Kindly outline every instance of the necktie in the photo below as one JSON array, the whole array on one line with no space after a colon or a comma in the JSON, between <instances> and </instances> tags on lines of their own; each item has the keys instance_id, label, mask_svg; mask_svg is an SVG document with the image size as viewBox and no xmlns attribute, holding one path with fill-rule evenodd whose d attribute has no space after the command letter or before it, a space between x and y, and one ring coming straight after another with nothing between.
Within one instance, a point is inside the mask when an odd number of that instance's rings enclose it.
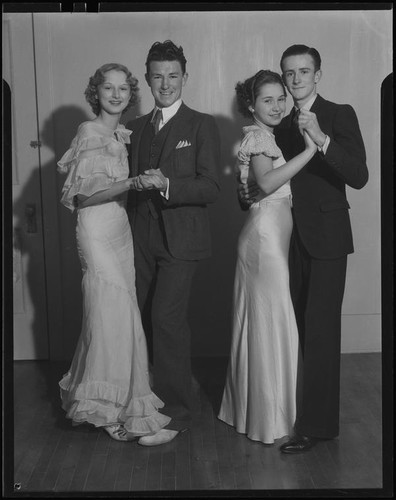
<instances>
[{"instance_id":1,"label":"necktie","mask_svg":"<svg viewBox=\"0 0 396 500\"><path fill-rule=\"evenodd\" d=\"M300 109L297 109L297 111L294 107L293 110L292 120L291 127L297 129L298 129L298 118L300 113Z\"/></svg>"},{"instance_id":2,"label":"necktie","mask_svg":"<svg viewBox=\"0 0 396 500\"><path fill-rule=\"evenodd\" d=\"M301 134L298 127L298 118L301 110L293 108L293 111L291 125L291 140L292 144L291 144L293 155L294 155L304 150L304 142Z\"/></svg>"},{"instance_id":3,"label":"necktie","mask_svg":"<svg viewBox=\"0 0 396 500\"><path fill-rule=\"evenodd\" d=\"M155 134L157 134L159 130L160 121L162 120L162 110L158 108L157 109L152 119L152 121L154 128Z\"/></svg>"}]
</instances>

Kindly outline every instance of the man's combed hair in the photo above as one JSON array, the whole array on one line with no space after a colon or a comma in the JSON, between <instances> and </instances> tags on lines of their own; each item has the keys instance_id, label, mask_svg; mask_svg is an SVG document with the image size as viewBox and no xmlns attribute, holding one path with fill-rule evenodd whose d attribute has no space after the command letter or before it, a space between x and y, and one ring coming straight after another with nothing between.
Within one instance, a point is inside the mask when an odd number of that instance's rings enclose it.
<instances>
[{"instance_id":1,"label":"man's combed hair","mask_svg":"<svg viewBox=\"0 0 396 500\"><path fill-rule=\"evenodd\" d=\"M105 73L114 70L124 72L126 76L126 81L130 88L130 96L128 104L122 113L124 113L131 107L137 103L139 99L139 94L138 81L132 74L126 66L118 63L109 63L103 65L97 69L94 75L90 77L88 85L84 93L87 101L89 103L94 114L98 116L100 112L100 107L97 95L98 86L102 84L105 80Z\"/></svg>"},{"instance_id":2,"label":"man's combed hair","mask_svg":"<svg viewBox=\"0 0 396 500\"><path fill-rule=\"evenodd\" d=\"M286 57L299 55L303 55L308 54L313 58L314 63L315 71L321 70L321 58L319 52L314 48L301 44L295 44L286 49L282 55L280 63L280 66L283 72L283 61Z\"/></svg>"},{"instance_id":3,"label":"man's combed hair","mask_svg":"<svg viewBox=\"0 0 396 500\"><path fill-rule=\"evenodd\" d=\"M146 72L148 76L150 68L150 63L153 61L179 61L183 74L185 73L186 69L186 59L183 52L183 48L181 46L177 47L171 40L167 40L161 43L157 41L151 47L148 54L146 61Z\"/></svg>"},{"instance_id":4,"label":"man's combed hair","mask_svg":"<svg viewBox=\"0 0 396 500\"><path fill-rule=\"evenodd\" d=\"M279 84L283 89L286 96L286 90L281 76L277 73L270 70L261 70L253 76L247 79L243 82L238 82L235 87L238 109L241 114L246 117L251 117L252 113L249 109L250 106L254 106L254 104L262 86L266 84Z\"/></svg>"}]
</instances>

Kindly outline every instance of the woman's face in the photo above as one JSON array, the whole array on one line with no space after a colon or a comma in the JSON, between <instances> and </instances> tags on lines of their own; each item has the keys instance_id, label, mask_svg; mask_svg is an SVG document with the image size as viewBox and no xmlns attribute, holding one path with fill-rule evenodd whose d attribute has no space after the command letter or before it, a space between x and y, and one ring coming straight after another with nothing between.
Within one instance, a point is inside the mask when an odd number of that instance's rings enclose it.
<instances>
[{"instance_id":1,"label":"woman's face","mask_svg":"<svg viewBox=\"0 0 396 500\"><path fill-rule=\"evenodd\" d=\"M130 96L130 87L126 80L127 76L123 71L111 70L104 74L104 81L97 88L97 95L100 107L100 113L104 113L112 115L116 115L121 114L128 104Z\"/></svg>"},{"instance_id":2,"label":"woman's face","mask_svg":"<svg viewBox=\"0 0 396 500\"><path fill-rule=\"evenodd\" d=\"M275 83L267 83L261 87L256 99L254 106L250 111L254 110L254 116L268 128L272 130L275 126L279 124L284 114L286 106L286 96L282 85Z\"/></svg>"}]
</instances>

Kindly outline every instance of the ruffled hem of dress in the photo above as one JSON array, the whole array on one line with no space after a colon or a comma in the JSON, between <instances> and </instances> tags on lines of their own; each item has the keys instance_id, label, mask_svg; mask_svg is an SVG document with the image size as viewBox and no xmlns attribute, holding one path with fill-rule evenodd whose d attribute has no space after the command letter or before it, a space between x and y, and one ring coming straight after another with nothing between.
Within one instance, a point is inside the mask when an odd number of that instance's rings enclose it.
<instances>
[{"instance_id":1,"label":"ruffled hem of dress","mask_svg":"<svg viewBox=\"0 0 396 500\"><path fill-rule=\"evenodd\" d=\"M171 419L157 410L164 407L164 403L152 392L144 396L133 398L126 404L127 396L126 391L110 384L99 382L91 382L87 384L80 384L76 390L72 391L68 390L67 381L70 375L66 375L59 383L62 407L67 413L66 417L72 419L75 426L86 422L99 427L122 422L127 431L136 435L144 435L157 432L168 424Z\"/></svg>"},{"instance_id":2,"label":"ruffled hem of dress","mask_svg":"<svg viewBox=\"0 0 396 500\"><path fill-rule=\"evenodd\" d=\"M75 401L70 404L62 403L62 408L67 412L66 417L72 420L74 425L79 425L84 423L88 423L98 427L102 427L120 422L128 432L136 436L140 436L152 434L157 432L166 426L172 419L156 410L153 414L146 416L129 416L125 415L125 410L115 407L111 409L109 406L103 405L99 402L93 401ZM79 408L81 404L90 407L83 409Z\"/></svg>"},{"instance_id":3,"label":"ruffled hem of dress","mask_svg":"<svg viewBox=\"0 0 396 500\"><path fill-rule=\"evenodd\" d=\"M110 402L123 407L127 406L128 400L130 397L129 391L116 385L103 381L89 381L75 385L71 382L71 374L69 370L63 377L59 383L60 388L64 392L63 396L68 400L72 401L76 400L80 401L85 400L97 400ZM147 413L151 409L144 407L145 401L150 399L151 395L151 392L145 395L133 398L134 401L141 401L142 403L141 407L136 407L134 411L141 415L143 411ZM163 407L164 403L160 399L155 396L157 399L157 407Z\"/></svg>"},{"instance_id":4,"label":"ruffled hem of dress","mask_svg":"<svg viewBox=\"0 0 396 500\"><path fill-rule=\"evenodd\" d=\"M153 414L149 416L145 417L133 417L131 416L124 418L121 415L119 420L123 423L124 427L129 433L139 436L151 434L156 433L160 430L168 425L171 420L171 418L157 411Z\"/></svg>"}]
</instances>

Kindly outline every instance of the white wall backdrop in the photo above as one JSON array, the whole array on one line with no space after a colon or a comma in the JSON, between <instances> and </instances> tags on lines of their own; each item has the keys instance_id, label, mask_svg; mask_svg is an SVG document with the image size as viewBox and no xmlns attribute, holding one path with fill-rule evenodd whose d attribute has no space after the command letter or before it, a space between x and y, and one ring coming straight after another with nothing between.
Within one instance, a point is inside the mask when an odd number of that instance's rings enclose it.
<instances>
[{"instance_id":1,"label":"white wall backdrop","mask_svg":"<svg viewBox=\"0 0 396 500\"><path fill-rule=\"evenodd\" d=\"M59 193L62 179L55 172L55 163L68 147L79 122L92 116L83 94L89 78L100 65L109 62L119 62L128 66L140 82L141 101L122 122L152 109L152 96L144 79L146 55L153 42L169 39L182 46L186 55L189 78L182 97L190 107L214 115L220 128L222 143L222 158L219 170L222 189L219 201L210 208L213 238L213 257L201 263L195 281L191 301L191 321L193 329L193 354L197 356L227 355L230 341L230 322L236 242L245 214L240 211L236 195L236 182L231 174L244 120L237 113L234 97L235 83L250 76L261 68L279 71L279 61L282 53L289 45L300 43L317 48L322 57L323 75L318 87L319 93L328 100L351 104L357 113L366 147L370 178L366 187L359 191L348 189L356 252L349 258L346 290L343 311L342 352L381 351L381 308L380 131L380 84L392 70L392 11L355 11L325 11L105 13L33 14L36 50L39 120L43 142L42 153L43 169L47 170L46 187ZM55 351L61 356L71 356L78 336L81 310L80 281L81 277L74 239L74 217L58 204L54 209L58 211L59 244L62 279L58 292L63 298L63 332L53 332ZM288 110L293 103L289 95Z\"/></svg>"}]
</instances>

